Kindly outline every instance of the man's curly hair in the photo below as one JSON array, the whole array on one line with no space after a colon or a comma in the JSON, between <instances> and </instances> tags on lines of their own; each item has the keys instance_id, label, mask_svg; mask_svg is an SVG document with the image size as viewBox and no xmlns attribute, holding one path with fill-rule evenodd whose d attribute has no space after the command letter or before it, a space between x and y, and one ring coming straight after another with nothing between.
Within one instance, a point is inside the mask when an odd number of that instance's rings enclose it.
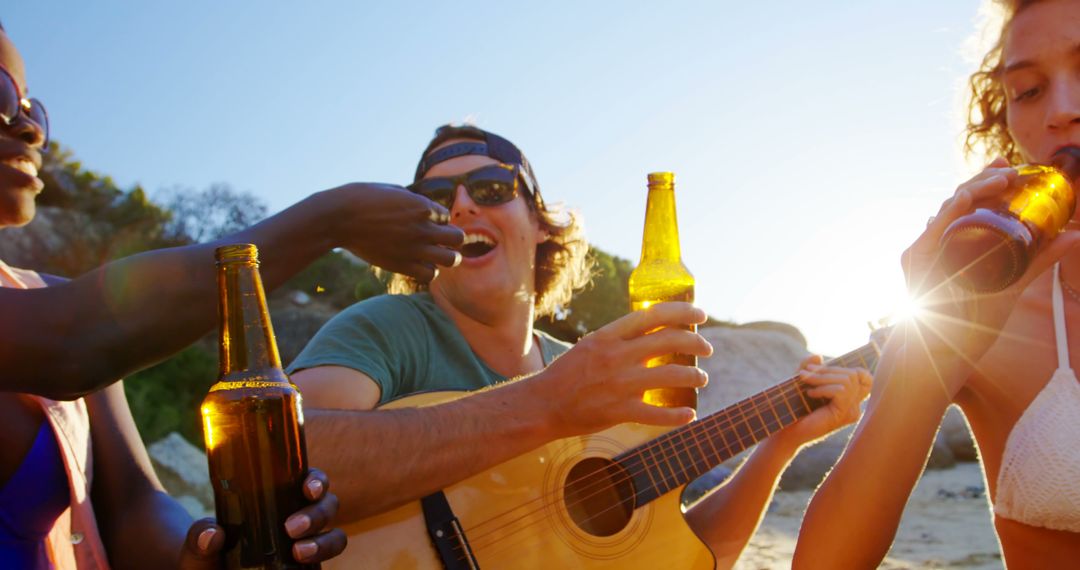
<instances>
[{"instance_id":1,"label":"man's curly hair","mask_svg":"<svg viewBox=\"0 0 1080 570\"><path fill-rule=\"evenodd\" d=\"M1002 17L996 41L985 55L979 68L969 79L969 102L964 147L965 153L969 155L980 153L988 158L1003 156L1012 164L1019 164L1023 161L1007 128L1007 98L1002 81L1004 66L1002 55L1004 39L1010 23L1016 14L1041 0L993 0Z\"/></svg>"},{"instance_id":2,"label":"man's curly hair","mask_svg":"<svg viewBox=\"0 0 1080 570\"><path fill-rule=\"evenodd\" d=\"M526 195L527 206L538 218L540 229L547 233L548 238L537 246L535 265L535 295L534 305L536 318L552 315L560 308L567 305L575 292L585 287L591 280L594 261L588 253L589 247L584 234L584 226L579 215L559 204L550 204ZM425 156L437 147L450 140L457 139L485 140L485 132L473 126L444 125L436 130L435 135L421 156ZM387 288L391 294L408 294L427 289L425 285L407 276L393 273Z\"/></svg>"}]
</instances>

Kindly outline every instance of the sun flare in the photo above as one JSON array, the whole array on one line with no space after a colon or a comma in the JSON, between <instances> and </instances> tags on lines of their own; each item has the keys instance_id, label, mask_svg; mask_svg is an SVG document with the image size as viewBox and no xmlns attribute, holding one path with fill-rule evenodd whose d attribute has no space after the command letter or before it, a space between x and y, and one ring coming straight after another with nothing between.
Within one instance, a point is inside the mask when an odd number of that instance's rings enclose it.
<instances>
[{"instance_id":1,"label":"sun flare","mask_svg":"<svg viewBox=\"0 0 1080 570\"><path fill-rule=\"evenodd\" d=\"M891 316L890 320L894 324L910 320L921 316L925 310L919 300L905 295L898 302Z\"/></svg>"}]
</instances>

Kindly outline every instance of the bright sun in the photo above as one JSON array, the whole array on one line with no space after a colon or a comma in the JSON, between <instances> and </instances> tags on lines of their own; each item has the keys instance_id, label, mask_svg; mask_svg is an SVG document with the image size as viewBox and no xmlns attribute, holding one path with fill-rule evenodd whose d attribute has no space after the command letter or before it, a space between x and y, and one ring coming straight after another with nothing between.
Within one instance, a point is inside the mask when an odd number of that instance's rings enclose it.
<instances>
[{"instance_id":1,"label":"bright sun","mask_svg":"<svg viewBox=\"0 0 1080 570\"><path fill-rule=\"evenodd\" d=\"M891 317L892 323L897 323L909 320L919 315L924 309L917 300L905 295L899 300Z\"/></svg>"}]
</instances>

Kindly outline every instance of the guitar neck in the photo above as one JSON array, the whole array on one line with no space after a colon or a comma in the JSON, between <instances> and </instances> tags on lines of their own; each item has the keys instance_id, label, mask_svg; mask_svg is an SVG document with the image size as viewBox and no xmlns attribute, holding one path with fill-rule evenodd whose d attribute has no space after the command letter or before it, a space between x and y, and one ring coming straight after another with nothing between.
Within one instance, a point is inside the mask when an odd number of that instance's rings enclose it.
<instances>
[{"instance_id":1,"label":"guitar neck","mask_svg":"<svg viewBox=\"0 0 1080 570\"><path fill-rule=\"evenodd\" d=\"M619 455L615 460L632 477L636 492L636 506L641 506L674 489L680 488L707 471L828 403L828 399L814 398L806 393L809 388L798 375L761 392ZM877 346L872 342L858 349L828 361L829 366L874 368L879 354Z\"/></svg>"}]
</instances>

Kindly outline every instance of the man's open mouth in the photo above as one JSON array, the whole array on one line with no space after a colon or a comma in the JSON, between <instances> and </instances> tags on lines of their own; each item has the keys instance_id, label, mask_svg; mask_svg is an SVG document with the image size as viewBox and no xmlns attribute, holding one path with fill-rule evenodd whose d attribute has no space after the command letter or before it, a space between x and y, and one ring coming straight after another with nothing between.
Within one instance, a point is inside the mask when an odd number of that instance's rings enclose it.
<instances>
[{"instance_id":1,"label":"man's open mouth","mask_svg":"<svg viewBox=\"0 0 1080 570\"><path fill-rule=\"evenodd\" d=\"M461 251L463 257L468 258L475 258L483 256L494 249L497 245L493 239L484 234L472 233L467 233Z\"/></svg>"}]
</instances>

